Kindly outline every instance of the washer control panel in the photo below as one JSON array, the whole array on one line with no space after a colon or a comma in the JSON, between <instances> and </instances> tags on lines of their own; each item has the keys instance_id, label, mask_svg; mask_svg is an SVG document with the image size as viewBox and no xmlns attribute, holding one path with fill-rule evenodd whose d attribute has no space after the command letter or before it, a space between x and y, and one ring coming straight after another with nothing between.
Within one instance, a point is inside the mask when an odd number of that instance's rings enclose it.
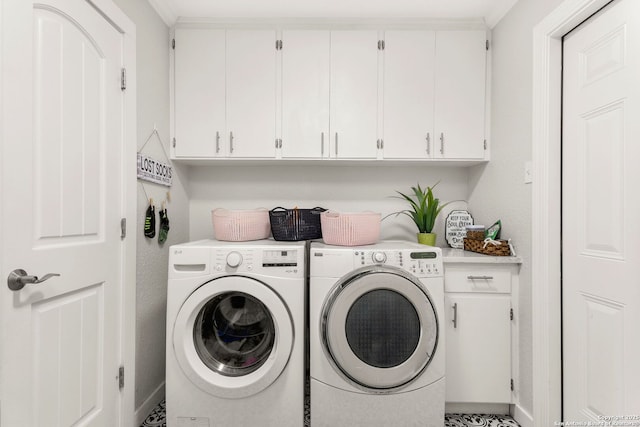
<instances>
[{"instance_id":1,"label":"washer control panel","mask_svg":"<svg viewBox=\"0 0 640 427\"><path fill-rule=\"evenodd\" d=\"M301 261L301 255L297 249L266 249L250 250L239 248L227 250L222 249L214 250L213 259L214 271L219 272L234 273L266 271L269 270L276 270L280 273L284 273L297 274L304 271Z\"/></svg>"},{"instance_id":2,"label":"washer control panel","mask_svg":"<svg viewBox=\"0 0 640 427\"><path fill-rule=\"evenodd\" d=\"M353 250L354 262L354 267L360 267L370 265L388 265L401 268L415 275L422 276L441 276L443 272L443 266L440 252L428 249L422 250Z\"/></svg>"}]
</instances>

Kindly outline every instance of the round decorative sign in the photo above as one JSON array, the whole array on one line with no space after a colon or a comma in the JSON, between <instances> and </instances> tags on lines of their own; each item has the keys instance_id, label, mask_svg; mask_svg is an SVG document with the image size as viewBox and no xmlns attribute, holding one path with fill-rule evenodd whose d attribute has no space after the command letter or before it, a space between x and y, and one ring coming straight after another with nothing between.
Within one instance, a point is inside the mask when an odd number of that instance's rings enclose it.
<instances>
[{"instance_id":1,"label":"round decorative sign","mask_svg":"<svg viewBox=\"0 0 640 427\"><path fill-rule=\"evenodd\" d=\"M450 247L458 249L463 249L464 245L463 239L466 235L466 226L474 224L473 219L470 213L465 210L453 210L448 215L445 222L445 234L446 240Z\"/></svg>"}]
</instances>

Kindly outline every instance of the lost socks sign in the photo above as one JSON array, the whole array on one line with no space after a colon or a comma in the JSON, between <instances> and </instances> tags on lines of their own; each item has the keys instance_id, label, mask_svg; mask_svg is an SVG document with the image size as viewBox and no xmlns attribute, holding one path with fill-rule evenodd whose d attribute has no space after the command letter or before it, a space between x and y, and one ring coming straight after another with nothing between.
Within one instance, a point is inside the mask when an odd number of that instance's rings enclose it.
<instances>
[{"instance_id":1,"label":"lost socks sign","mask_svg":"<svg viewBox=\"0 0 640 427\"><path fill-rule=\"evenodd\" d=\"M137 178L143 180L167 186L172 186L172 175L173 173L171 165L157 161L150 157L140 153L137 153Z\"/></svg>"}]
</instances>

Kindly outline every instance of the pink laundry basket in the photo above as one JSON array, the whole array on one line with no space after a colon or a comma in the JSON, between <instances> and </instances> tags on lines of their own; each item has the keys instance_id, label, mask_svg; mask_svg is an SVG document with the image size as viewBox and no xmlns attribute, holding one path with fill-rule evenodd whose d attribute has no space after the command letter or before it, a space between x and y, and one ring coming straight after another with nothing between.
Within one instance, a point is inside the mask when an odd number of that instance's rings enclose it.
<instances>
[{"instance_id":1,"label":"pink laundry basket","mask_svg":"<svg viewBox=\"0 0 640 427\"><path fill-rule=\"evenodd\" d=\"M263 208L251 210L231 210L220 208L212 210L212 219L215 239L222 241L244 241L259 240L268 238L270 234L269 210Z\"/></svg>"},{"instance_id":2,"label":"pink laundry basket","mask_svg":"<svg viewBox=\"0 0 640 427\"><path fill-rule=\"evenodd\" d=\"M330 211L321 213L321 224L323 241L327 244L343 246L353 246L373 244L378 242L380 235L380 230L381 214L372 212L363 212L341 213Z\"/></svg>"}]
</instances>

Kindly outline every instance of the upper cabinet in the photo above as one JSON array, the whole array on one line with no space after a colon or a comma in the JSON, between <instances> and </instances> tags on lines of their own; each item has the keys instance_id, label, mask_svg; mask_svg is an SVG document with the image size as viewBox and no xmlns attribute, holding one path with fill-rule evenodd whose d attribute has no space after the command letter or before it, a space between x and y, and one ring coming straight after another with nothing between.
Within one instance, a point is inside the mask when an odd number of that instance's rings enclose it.
<instances>
[{"instance_id":1,"label":"upper cabinet","mask_svg":"<svg viewBox=\"0 0 640 427\"><path fill-rule=\"evenodd\" d=\"M183 27L175 29L174 82L174 158L233 158L435 160L481 161L487 159L485 138L486 31L372 30L287 29L280 31Z\"/></svg>"},{"instance_id":2,"label":"upper cabinet","mask_svg":"<svg viewBox=\"0 0 640 427\"><path fill-rule=\"evenodd\" d=\"M377 155L378 85L378 53L377 44L379 40L377 31L331 31L331 54L330 137L330 157L341 158L375 159Z\"/></svg>"},{"instance_id":3,"label":"upper cabinet","mask_svg":"<svg viewBox=\"0 0 640 427\"><path fill-rule=\"evenodd\" d=\"M175 50L174 83L174 136L175 140L174 157L198 157L211 158L221 156L226 156L228 147L222 140L226 134L225 94L226 90L225 75L225 30L205 29L175 29L175 43L179 48Z\"/></svg>"},{"instance_id":4,"label":"upper cabinet","mask_svg":"<svg viewBox=\"0 0 640 427\"><path fill-rule=\"evenodd\" d=\"M283 30L282 71L282 145L281 154L283 158L323 158L329 156L330 61L330 32L325 30Z\"/></svg>"},{"instance_id":5,"label":"upper cabinet","mask_svg":"<svg viewBox=\"0 0 640 427\"><path fill-rule=\"evenodd\" d=\"M275 30L230 30L182 28L175 30L174 99L174 157L179 158L271 158L275 157L276 123L276 69Z\"/></svg>"},{"instance_id":6,"label":"upper cabinet","mask_svg":"<svg viewBox=\"0 0 640 427\"><path fill-rule=\"evenodd\" d=\"M385 159L413 159L433 157L434 111L434 84L435 32L431 31L385 31L384 62L383 123L383 153Z\"/></svg>"},{"instance_id":7,"label":"upper cabinet","mask_svg":"<svg viewBox=\"0 0 640 427\"><path fill-rule=\"evenodd\" d=\"M434 120L436 143L435 157L446 159L483 159L485 155L485 115L486 69L486 31L438 31L436 35L435 78L435 109Z\"/></svg>"},{"instance_id":8,"label":"upper cabinet","mask_svg":"<svg viewBox=\"0 0 640 427\"><path fill-rule=\"evenodd\" d=\"M384 41L383 144L384 159L485 159L485 92L486 70L486 35L484 31L385 31Z\"/></svg>"}]
</instances>

